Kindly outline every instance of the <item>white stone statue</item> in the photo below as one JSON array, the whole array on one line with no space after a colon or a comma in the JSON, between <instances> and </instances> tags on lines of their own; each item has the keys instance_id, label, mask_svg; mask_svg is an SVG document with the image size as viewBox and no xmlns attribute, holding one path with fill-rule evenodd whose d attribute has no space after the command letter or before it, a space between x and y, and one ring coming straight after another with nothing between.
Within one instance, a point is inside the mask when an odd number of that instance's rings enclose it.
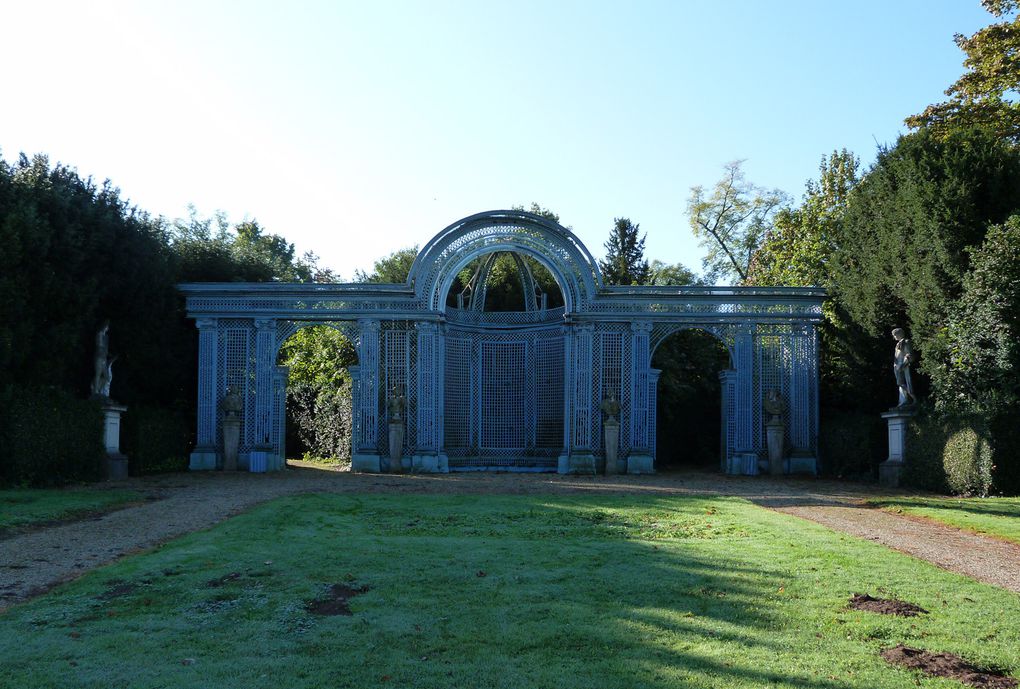
<instances>
[{"instance_id":1,"label":"white stone statue","mask_svg":"<svg viewBox=\"0 0 1020 689\"><path fill-rule=\"evenodd\" d=\"M899 392L899 400L897 406L902 407L916 403L916 399L911 379L910 368L916 358L911 342L902 328L894 328L891 333L896 342L894 354L894 373Z\"/></svg>"},{"instance_id":2,"label":"white stone statue","mask_svg":"<svg viewBox=\"0 0 1020 689\"><path fill-rule=\"evenodd\" d=\"M109 355L109 321L105 320L96 334L96 349L94 359L94 375L91 387L91 393L94 398L100 398L109 399L112 379L112 366L117 357Z\"/></svg>"}]
</instances>

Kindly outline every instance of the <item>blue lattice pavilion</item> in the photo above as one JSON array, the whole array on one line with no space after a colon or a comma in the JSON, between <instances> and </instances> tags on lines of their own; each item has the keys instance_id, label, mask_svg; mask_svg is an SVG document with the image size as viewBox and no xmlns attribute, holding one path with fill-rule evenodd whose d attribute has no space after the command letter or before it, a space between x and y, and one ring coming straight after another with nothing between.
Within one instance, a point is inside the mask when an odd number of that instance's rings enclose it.
<instances>
[{"instance_id":1,"label":"blue lattice pavilion","mask_svg":"<svg viewBox=\"0 0 1020 689\"><path fill-rule=\"evenodd\" d=\"M767 456L762 403L767 392L778 391L785 403L786 471L816 471L818 429L818 324L825 292L817 288L797 288L605 286L593 256L570 230L536 215L518 211L492 211L462 219L437 234L418 254L405 284L194 283L180 286L199 331L197 444L190 458L192 470L214 469L223 465L221 402L229 387L243 399L239 458L243 468L254 450L270 454L269 469L283 467L287 371L276 363L281 344L301 327L325 324L343 331L356 346L358 364L350 368L353 380L352 458L355 471L383 471L389 468L387 396L397 393L405 398L402 467L427 472L487 469L593 473L604 465L602 401L611 394L620 402L618 470L636 474L654 471L658 370L652 368L652 354L666 336L683 329L702 329L719 339L729 351L730 367L720 372L722 402L721 465L728 473L754 473ZM486 311L487 274L498 254L511 254L526 298L518 311ZM524 257L529 257L549 271L561 290L563 305L550 309ZM470 265L479 266L473 294L449 296L457 274Z\"/></svg>"}]
</instances>

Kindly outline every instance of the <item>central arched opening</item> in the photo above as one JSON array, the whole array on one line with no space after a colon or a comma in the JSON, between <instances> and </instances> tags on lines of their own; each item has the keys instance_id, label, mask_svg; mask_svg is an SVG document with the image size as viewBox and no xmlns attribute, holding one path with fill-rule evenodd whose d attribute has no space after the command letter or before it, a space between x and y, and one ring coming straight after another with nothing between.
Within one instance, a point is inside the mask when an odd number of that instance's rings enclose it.
<instances>
[{"instance_id":1,"label":"central arched opening","mask_svg":"<svg viewBox=\"0 0 1020 689\"><path fill-rule=\"evenodd\" d=\"M459 270L446 296L445 423L445 448L451 470L555 471L563 447L564 383L563 292L550 271L537 259L525 253L501 250L478 256Z\"/></svg>"},{"instance_id":2,"label":"central arched opening","mask_svg":"<svg viewBox=\"0 0 1020 689\"><path fill-rule=\"evenodd\" d=\"M652 367L660 370L656 402L656 464L661 467L714 469L719 466L722 454L725 450L724 421L727 412L722 403L725 373L730 369L730 352L720 339L706 330L685 327L665 338L653 353Z\"/></svg>"}]
</instances>

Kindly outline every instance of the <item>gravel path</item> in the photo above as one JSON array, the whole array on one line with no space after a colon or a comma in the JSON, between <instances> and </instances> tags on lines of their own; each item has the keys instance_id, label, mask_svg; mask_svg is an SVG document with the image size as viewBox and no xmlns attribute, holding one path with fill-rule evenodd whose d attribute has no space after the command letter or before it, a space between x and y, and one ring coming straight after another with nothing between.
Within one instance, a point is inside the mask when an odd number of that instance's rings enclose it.
<instances>
[{"instance_id":1,"label":"gravel path","mask_svg":"<svg viewBox=\"0 0 1020 689\"><path fill-rule=\"evenodd\" d=\"M863 506L864 498L893 494L871 486L803 479L774 480L767 477L730 477L698 472L666 473L653 476L587 477L530 474L370 475L320 470L300 465L274 475L203 473L136 478L109 486L135 489L151 497L149 502L89 519L64 524L0 540L0 610L41 593L88 570L187 533L209 527L252 506L277 497L311 492L474 493L587 493L663 495L715 493L742 496L762 506L821 523L827 527L872 540L959 573L1020 593L1020 546L924 521L902 517Z\"/></svg>"}]
</instances>

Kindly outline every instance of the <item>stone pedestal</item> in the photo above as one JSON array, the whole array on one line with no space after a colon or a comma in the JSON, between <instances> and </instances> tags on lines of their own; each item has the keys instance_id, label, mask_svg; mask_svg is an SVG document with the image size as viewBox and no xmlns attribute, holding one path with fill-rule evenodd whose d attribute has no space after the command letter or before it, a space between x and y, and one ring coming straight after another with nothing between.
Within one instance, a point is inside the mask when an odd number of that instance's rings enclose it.
<instances>
[{"instance_id":1,"label":"stone pedestal","mask_svg":"<svg viewBox=\"0 0 1020 689\"><path fill-rule=\"evenodd\" d=\"M606 475L614 475L619 473L618 458L620 423L616 419L610 418L604 422L603 427L605 455L605 471Z\"/></svg>"},{"instance_id":2,"label":"stone pedestal","mask_svg":"<svg viewBox=\"0 0 1020 689\"><path fill-rule=\"evenodd\" d=\"M769 460L769 470L771 475L775 476L784 474L784 460L785 438L784 440L785 427L782 421L776 422L769 421L766 425L766 431Z\"/></svg>"},{"instance_id":3,"label":"stone pedestal","mask_svg":"<svg viewBox=\"0 0 1020 689\"><path fill-rule=\"evenodd\" d=\"M104 426L103 435L106 452L105 465L105 475L108 480L118 480L128 478L128 458L120 452L120 438L121 416L127 410L126 406L116 404L111 401L102 403L101 408L104 418Z\"/></svg>"},{"instance_id":4,"label":"stone pedestal","mask_svg":"<svg viewBox=\"0 0 1020 689\"><path fill-rule=\"evenodd\" d=\"M402 461L402 453L404 437L404 428L402 420L398 419L394 419L389 422L389 472L399 472L403 470Z\"/></svg>"},{"instance_id":5,"label":"stone pedestal","mask_svg":"<svg viewBox=\"0 0 1020 689\"><path fill-rule=\"evenodd\" d=\"M223 449L224 455L223 471L236 471L238 467L238 453L240 437L240 428L241 422L240 418L234 417L228 417L223 419Z\"/></svg>"},{"instance_id":6,"label":"stone pedestal","mask_svg":"<svg viewBox=\"0 0 1020 689\"><path fill-rule=\"evenodd\" d=\"M887 460L879 465L879 476L880 484L887 487L898 487L905 463L907 444L907 435L910 421L915 415L915 409L897 407L880 415L887 421L889 454Z\"/></svg>"}]
</instances>

